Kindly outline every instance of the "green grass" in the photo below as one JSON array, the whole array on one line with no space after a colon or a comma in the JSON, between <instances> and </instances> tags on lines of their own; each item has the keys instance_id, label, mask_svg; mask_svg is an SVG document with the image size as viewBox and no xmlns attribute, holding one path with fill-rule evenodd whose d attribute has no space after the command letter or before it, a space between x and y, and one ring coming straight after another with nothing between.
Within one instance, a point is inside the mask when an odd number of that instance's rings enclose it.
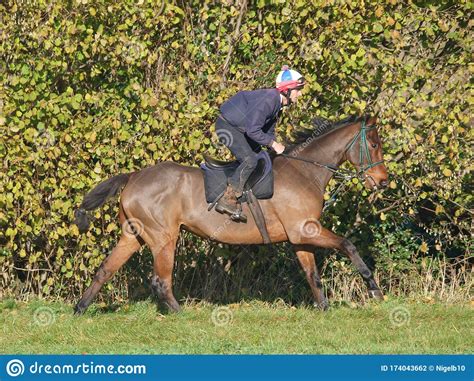
<instances>
[{"instance_id":1,"label":"green grass","mask_svg":"<svg viewBox=\"0 0 474 381\"><path fill-rule=\"evenodd\" d=\"M9 300L0 301L0 321L2 328L0 340L0 353L126 353L135 354L168 353L350 353L473 353L473 308L468 305L423 304L408 300L391 300L379 304L373 303L363 306L333 305L328 312L320 312L308 307L291 307L282 303L271 304L260 302L243 303L221 306L231 311L232 319L230 323L220 326L213 323L211 316L217 306L201 303L184 305L181 314L160 315L152 301L122 305L115 309L94 305L82 316L76 317L72 315L72 306L60 303L48 303L41 301L22 303ZM401 311L401 324L407 311L411 319L400 326L393 324L390 318L392 311ZM48 325L40 325L48 322L52 315L55 321Z\"/></svg>"}]
</instances>

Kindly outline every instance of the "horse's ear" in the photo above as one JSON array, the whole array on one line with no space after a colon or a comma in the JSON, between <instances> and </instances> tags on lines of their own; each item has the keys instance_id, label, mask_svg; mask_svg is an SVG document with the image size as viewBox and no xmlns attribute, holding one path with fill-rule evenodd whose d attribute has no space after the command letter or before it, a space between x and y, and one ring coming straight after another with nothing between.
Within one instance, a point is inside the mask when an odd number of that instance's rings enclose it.
<instances>
[{"instance_id":1,"label":"horse's ear","mask_svg":"<svg viewBox=\"0 0 474 381\"><path fill-rule=\"evenodd\" d=\"M377 125L377 116L372 116L368 115L366 121L366 125L370 126L375 125Z\"/></svg>"}]
</instances>

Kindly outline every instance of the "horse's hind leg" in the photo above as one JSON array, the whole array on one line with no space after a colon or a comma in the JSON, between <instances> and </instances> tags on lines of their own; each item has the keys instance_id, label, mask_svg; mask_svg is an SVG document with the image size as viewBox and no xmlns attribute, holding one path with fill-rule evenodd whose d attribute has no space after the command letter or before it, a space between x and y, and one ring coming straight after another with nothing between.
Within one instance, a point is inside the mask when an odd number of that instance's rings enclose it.
<instances>
[{"instance_id":1,"label":"horse's hind leg","mask_svg":"<svg viewBox=\"0 0 474 381\"><path fill-rule=\"evenodd\" d=\"M172 277L177 236L169 239L166 243L153 245L151 248L154 258L154 273L152 281L152 287L159 300L164 302L170 311L175 312L180 311L180 307L173 294L172 289Z\"/></svg>"},{"instance_id":2,"label":"horse's hind leg","mask_svg":"<svg viewBox=\"0 0 474 381\"><path fill-rule=\"evenodd\" d=\"M82 314L87 308L100 290L103 284L113 276L117 270L121 268L132 255L140 248L141 245L136 236L129 234L122 234L122 235L118 243L114 248L111 253L103 262L99 268L90 287L86 290L79 303L74 307L75 314Z\"/></svg>"},{"instance_id":3,"label":"horse's hind leg","mask_svg":"<svg viewBox=\"0 0 474 381\"><path fill-rule=\"evenodd\" d=\"M322 310L327 310L328 306L328 303L323 291L320 276L318 271L313 253L309 251L311 247L303 245L296 245L295 248L298 259L302 267L312 291L316 307Z\"/></svg>"}]
</instances>

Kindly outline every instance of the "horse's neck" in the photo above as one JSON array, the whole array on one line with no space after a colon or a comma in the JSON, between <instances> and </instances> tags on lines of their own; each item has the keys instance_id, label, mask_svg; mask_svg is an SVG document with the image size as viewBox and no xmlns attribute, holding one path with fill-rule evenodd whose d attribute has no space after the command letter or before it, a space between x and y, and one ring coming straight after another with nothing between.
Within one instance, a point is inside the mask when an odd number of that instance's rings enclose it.
<instances>
[{"instance_id":1,"label":"horse's neck","mask_svg":"<svg viewBox=\"0 0 474 381\"><path fill-rule=\"evenodd\" d=\"M354 136L357 131L357 127L354 123L345 127L333 130L324 135L309 142L306 146L301 148L295 147L295 156L304 159L312 160L321 164L326 164L338 168L345 160L345 154L346 148L350 141ZM323 191L334 173L319 166L292 159L294 165L299 166L304 176L314 182L317 179Z\"/></svg>"},{"instance_id":2,"label":"horse's neck","mask_svg":"<svg viewBox=\"0 0 474 381\"><path fill-rule=\"evenodd\" d=\"M302 150L301 156L308 157L313 160L326 164L331 164L334 166L339 167L345 159L344 156L346 149L350 141L354 136L358 129L357 124L352 124L345 127L333 130L324 135L319 138L315 139Z\"/></svg>"}]
</instances>

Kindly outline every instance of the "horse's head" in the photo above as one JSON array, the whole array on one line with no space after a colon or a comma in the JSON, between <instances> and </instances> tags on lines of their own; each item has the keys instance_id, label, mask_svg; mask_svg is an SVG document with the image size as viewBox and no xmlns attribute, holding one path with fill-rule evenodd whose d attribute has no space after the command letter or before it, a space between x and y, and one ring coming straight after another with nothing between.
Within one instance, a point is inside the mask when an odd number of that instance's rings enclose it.
<instances>
[{"instance_id":1,"label":"horse's head","mask_svg":"<svg viewBox=\"0 0 474 381\"><path fill-rule=\"evenodd\" d=\"M376 126L377 121L374 116L365 121L362 121L359 125L359 132L356 134L347 147L346 153L346 157L357 169L364 181L365 186L370 189L385 188L388 184L388 173L383 161L382 144Z\"/></svg>"}]
</instances>

